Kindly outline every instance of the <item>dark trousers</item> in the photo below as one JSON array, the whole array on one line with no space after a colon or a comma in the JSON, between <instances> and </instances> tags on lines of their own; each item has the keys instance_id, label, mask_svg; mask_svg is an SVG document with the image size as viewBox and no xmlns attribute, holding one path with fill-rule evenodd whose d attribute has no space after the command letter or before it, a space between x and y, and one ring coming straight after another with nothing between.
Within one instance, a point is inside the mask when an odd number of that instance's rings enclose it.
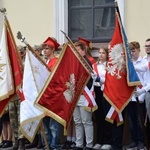
<instances>
[{"instance_id":1,"label":"dark trousers","mask_svg":"<svg viewBox=\"0 0 150 150\"><path fill-rule=\"evenodd\" d=\"M127 105L127 109L126 109L128 113L129 121L130 130L131 136L131 142L138 144L138 142L140 142L144 144L144 134L143 127L145 116L146 111L145 104L146 103L140 103L139 105L139 109L138 111L138 106L137 102L132 102L132 101ZM142 119L141 117L140 115L142 115Z\"/></svg>"},{"instance_id":2,"label":"dark trousers","mask_svg":"<svg viewBox=\"0 0 150 150\"><path fill-rule=\"evenodd\" d=\"M123 148L123 136L124 128L124 124L118 125L117 124L115 119L114 122L112 125L112 149L115 150L122 150ZM121 113L124 121L125 116L125 112L126 110L124 109Z\"/></svg>"},{"instance_id":3,"label":"dark trousers","mask_svg":"<svg viewBox=\"0 0 150 150\"><path fill-rule=\"evenodd\" d=\"M150 148L150 121L148 119L146 126L146 137L147 135L146 139L147 137L146 142L148 143L146 143L148 148Z\"/></svg>"},{"instance_id":4,"label":"dark trousers","mask_svg":"<svg viewBox=\"0 0 150 150\"><path fill-rule=\"evenodd\" d=\"M123 141L122 143L123 137L124 124L117 126L116 122L115 121L112 125L112 146L113 150L122 150L123 146Z\"/></svg>"},{"instance_id":5,"label":"dark trousers","mask_svg":"<svg viewBox=\"0 0 150 150\"><path fill-rule=\"evenodd\" d=\"M111 139L112 141L111 132L111 126L113 126L109 122L105 120L105 118L107 114L109 109L110 109L110 105L103 96L103 92L101 91L100 87L96 87L95 85L94 89L96 97L95 99L98 106L98 108L95 112L96 124L97 129L96 142L100 144L110 144L112 143Z\"/></svg>"}]
</instances>

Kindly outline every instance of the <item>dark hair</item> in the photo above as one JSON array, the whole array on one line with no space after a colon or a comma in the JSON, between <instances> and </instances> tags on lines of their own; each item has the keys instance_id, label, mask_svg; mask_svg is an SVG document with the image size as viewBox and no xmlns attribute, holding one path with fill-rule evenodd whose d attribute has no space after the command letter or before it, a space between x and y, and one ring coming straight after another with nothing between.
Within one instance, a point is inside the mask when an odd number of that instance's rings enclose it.
<instances>
[{"instance_id":1,"label":"dark hair","mask_svg":"<svg viewBox=\"0 0 150 150\"><path fill-rule=\"evenodd\" d=\"M90 48L87 47L86 52L87 55L92 57L91 51Z\"/></svg>"},{"instance_id":2,"label":"dark hair","mask_svg":"<svg viewBox=\"0 0 150 150\"><path fill-rule=\"evenodd\" d=\"M86 51L86 47L84 43L80 42L75 42L75 46L79 46L81 49Z\"/></svg>"},{"instance_id":3,"label":"dark hair","mask_svg":"<svg viewBox=\"0 0 150 150\"><path fill-rule=\"evenodd\" d=\"M150 41L150 39L149 37L146 41L146 42Z\"/></svg>"}]
</instances>

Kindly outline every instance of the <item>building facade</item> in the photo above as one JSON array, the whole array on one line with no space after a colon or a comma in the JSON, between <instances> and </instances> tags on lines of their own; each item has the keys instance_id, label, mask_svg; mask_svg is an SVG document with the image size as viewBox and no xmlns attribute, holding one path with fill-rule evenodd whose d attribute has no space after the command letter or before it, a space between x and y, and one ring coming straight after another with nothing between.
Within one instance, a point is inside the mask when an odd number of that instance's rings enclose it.
<instances>
[{"instance_id":1,"label":"building facade","mask_svg":"<svg viewBox=\"0 0 150 150\"><path fill-rule=\"evenodd\" d=\"M60 44L63 44L66 40L65 36L59 30L65 31L70 36L70 31L69 25L73 22L73 26L76 30L77 25L76 24L78 20L76 22L73 18L70 23L69 16L71 15L70 11L70 7L74 5L79 4L79 9L82 5L84 9L84 5L81 4L89 3L93 2L95 6L94 5L95 11L95 18L100 11L97 8L98 6L103 7L106 5L110 6L113 1L111 0L72 0L73 5L70 5L69 0L43 0L45 1L37 0L31 0L33 1L28 0L24 1L25 0L11 0L13 1L5 0L0 0L0 8L7 8L7 16L13 31L15 37L17 33L19 30L25 36L27 41L32 45L36 44L40 44L49 36L53 36L57 38ZM146 39L150 37L149 29L150 25L150 18L149 7L150 1L148 0L143 1L137 0L117 0L121 16L129 42L137 40L141 45L141 49L143 49L144 43ZM102 43L109 43L109 37L105 40L100 40L96 37L93 41L95 47L101 47ZM109 23L107 18L101 23L101 27L113 26L111 19ZM3 23L3 16L1 13L0 18L0 32L1 34ZM97 29L100 25L95 23L99 22L91 22L92 27L95 25ZM23 45L16 37L15 38L18 45ZM110 20L107 9L105 9L105 16L107 15ZM82 24L85 25L83 21L86 21L83 14L83 20ZM142 55L144 55L144 50L142 50ZM75 31L75 33L79 34L80 32ZM81 30L86 29L83 27L82 29L80 26ZM85 38L89 38L89 36L86 37L84 33ZM100 31L99 38L102 32ZM105 31L103 35L105 38ZM83 35L75 35L77 36L81 36ZM87 27L89 26L84 26ZM95 31L96 33L96 28ZM107 34L107 29L106 32Z\"/></svg>"}]
</instances>

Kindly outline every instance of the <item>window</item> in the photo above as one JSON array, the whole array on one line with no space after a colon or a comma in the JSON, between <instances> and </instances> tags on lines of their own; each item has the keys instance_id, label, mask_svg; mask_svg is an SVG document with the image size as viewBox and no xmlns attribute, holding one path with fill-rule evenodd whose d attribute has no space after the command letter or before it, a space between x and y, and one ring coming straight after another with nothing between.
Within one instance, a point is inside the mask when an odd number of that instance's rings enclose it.
<instances>
[{"instance_id":1,"label":"window","mask_svg":"<svg viewBox=\"0 0 150 150\"><path fill-rule=\"evenodd\" d=\"M103 42L108 42L110 41L114 30L115 24L115 5L114 0L68 0L68 34L70 38L74 41L75 41L79 38L77 37L80 36L86 38L90 40L94 43Z\"/></svg>"}]
</instances>

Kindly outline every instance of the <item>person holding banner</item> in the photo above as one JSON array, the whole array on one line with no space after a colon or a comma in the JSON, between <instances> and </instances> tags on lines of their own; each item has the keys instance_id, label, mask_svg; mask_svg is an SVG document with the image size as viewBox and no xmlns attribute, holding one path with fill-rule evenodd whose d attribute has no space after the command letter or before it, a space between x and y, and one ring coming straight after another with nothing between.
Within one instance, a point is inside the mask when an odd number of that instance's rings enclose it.
<instances>
[{"instance_id":1,"label":"person holding banner","mask_svg":"<svg viewBox=\"0 0 150 150\"><path fill-rule=\"evenodd\" d=\"M74 131L75 129L74 124L74 120L72 120L71 123L68 128L67 136L67 140L62 147L62 149L70 149L70 148L75 146L75 131ZM78 37L78 41L84 44L86 48L86 55L89 60L91 63L92 64L96 63L95 59L93 58L90 52L90 51L92 47L92 42L88 40L81 37ZM70 131L72 130L72 136L70 132Z\"/></svg>"},{"instance_id":2,"label":"person holding banner","mask_svg":"<svg viewBox=\"0 0 150 150\"><path fill-rule=\"evenodd\" d=\"M110 105L103 96L103 93L105 78L106 69L108 57L108 48L106 48L102 47L101 49L100 47L98 60L97 62L93 64L93 68L97 75L97 77L94 83L95 99L98 106L98 108L95 112L96 124L97 132L96 139L96 143L93 148L94 149L100 149L100 148L104 150L104 149L108 150L111 149L111 124L107 121L105 119L106 116L109 109L110 109Z\"/></svg>"},{"instance_id":3,"label":"person holding banner","mask_svg":"<svg viewBox=\"0 0 150 150\"><path fill-rule=\"evenodd\" d=\"M72 118L68 128L67 129L67 138L66 136L67 141L63 144L61 148L64 149L73 149L75 147L76 143L75 142L76 138L75 129L75 124L73 118Z\"/></svg>"},{"instance_id":4,"label":"person holding banner","mask_svg":"<svg viewBox=\"0 0 150 150\"><path fill-rule=\"evenodd\" d=\"M9 109L10 123L12 130L14 139L14 143L12 149L9 150L16 150L21 149L21 150L25 149L25 139L22 133L21 134L20 123L20 105L21 101L18 95L16 95L12 101L10 101L9 105ZM26 47L20 46L18 46L18 50L20 54L22 62L23 63L24 63L26 52Z\"/></svg>"},{"instance_id":5,"label":"person holding banner","mask_svg":"<svg viewBox=\"0 0 150 150\"><path fill-rule=\"evenodd\" d=\"M57 150L61 149L61 138L63 130L63 129L62 125L52 118L48 116L47 116L43 118L44 129L45 131L47 140L50 147L50 150L57 149ZM52 71L58 59L56 56L55 58L54 51L60 46L59 43L57 43L56 39L49 37L44 41L43 45L44 51L43 49L44 55L47 59L47 62L46 62L50 69Z\"/></svg>"},{"instance_id":6,"label":"person holding banner","mask_svg":"<svg viewBox=\"0 0 150 150\"><path fill-rule=\"evenodd\" d=\"M139 96L138 97L139 102L136 101L136 95L134 94L131 99L131 100L127 106L126 109L128 114L129 120L130 131L131 137L131 141L129 145L125 147L127 148L126 149L136 148L140 149L144 149L144 134L143 127L146 111L144 97L145 97L145 93L144 93ZM129 44L132 56L132 61L134 65L134 66L138 66L143 64L145 61L140 55L140 46L139 42L135 41L134 41ZM141 86L138 86L136 89L137 92L136 93L144 88L144 78L145 72L137 72L139 78L141 82ZM140 117L140 113L142 114L142 118Z\"/></svg>"},{"instance_id":7,"label":"person holding banner","mask_svg":"<svg viewBox=\"0 0 150 150\"><path fill-rule=\"evenodd\" d=\"M74 112L73 117L75 123L76 135L76 147L73 149L78 150L83 150L84 146L84 132L85 134L86 150L92 150L93 144L93 126L92 115L92 111L90 111L84 110L85 103L87 100L84 94L81 94L81 95L77 104L76 105ZM76 42L75 45L77 50L85 59L89 64L92 68L92 66L90 62L86 56L86 49L85 45L81 42ZM93 85L93 80L91 77L87 84L87 88L89 89L89 92L92 92L90 91ZM91 108L90 110L92 110Z\"/></svg>"},{"instance_id":8,"label":"person holding banner","mask_svg":"<svg viewBox=\"0 0 150 150\"><path fill-rule=\"evenodd\" d=\"M88 40L81 37L78 37L78 41L83 43L84 45L85 43L86 49L86 55L89 60L93 66L94 63L96 63L96 61L92 56L90 52L90 51L92 48L92 42Z\"/></svg>"},{"instance_id":9,"label":"person holding banner","mask_svg":"<svg viewBox=\"0 0 150 150\"><path fill-rule=\"evenodd\" d=\"M34 139L31 143L25 145L25 148L28 149L35 148L39 149L44 147L42 141L41 135L41 131L40 128L37 132L37 133ZM34 45L33 48L36 54L43 59L44 59L42 53L42 49L43 51L42 46L43 45Z\"/></svg>"}]
</instances>

